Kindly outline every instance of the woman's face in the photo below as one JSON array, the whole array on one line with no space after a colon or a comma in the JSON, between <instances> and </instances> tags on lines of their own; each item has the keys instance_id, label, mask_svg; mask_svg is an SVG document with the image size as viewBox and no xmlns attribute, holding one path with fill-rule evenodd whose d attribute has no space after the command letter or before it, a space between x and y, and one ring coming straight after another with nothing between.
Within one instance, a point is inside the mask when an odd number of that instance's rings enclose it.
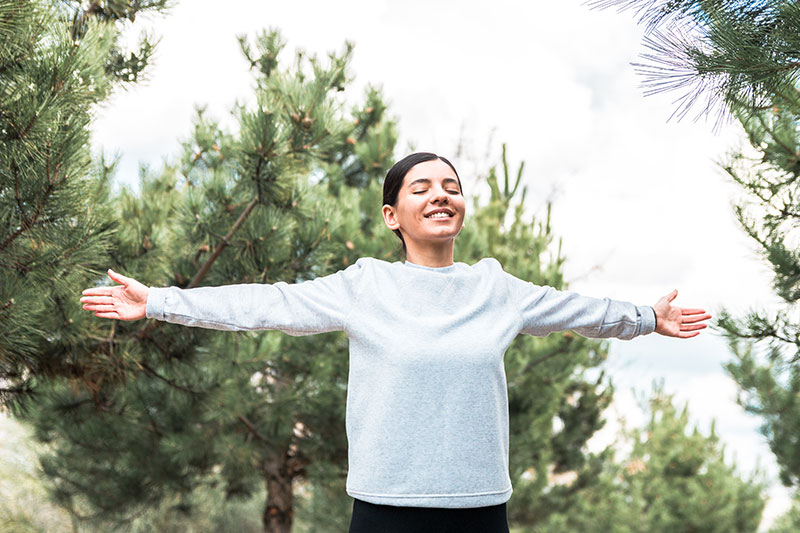
<instances>
[{"instance_id":1,"label":"woman's face","mask_svg":"<svg viewBox=\"0 0 800 533\"><path fill-rule=\"evenodd\" d=\"M408 247L409 241L419 242L424 241L445 241L455 239L462 228L465 215L465 201L456 175L450 166L438 159L417 164L405 175L395 206L383 205L383 212L385 223L391 230L400 229Z\"/></svg>"}]
</instances>

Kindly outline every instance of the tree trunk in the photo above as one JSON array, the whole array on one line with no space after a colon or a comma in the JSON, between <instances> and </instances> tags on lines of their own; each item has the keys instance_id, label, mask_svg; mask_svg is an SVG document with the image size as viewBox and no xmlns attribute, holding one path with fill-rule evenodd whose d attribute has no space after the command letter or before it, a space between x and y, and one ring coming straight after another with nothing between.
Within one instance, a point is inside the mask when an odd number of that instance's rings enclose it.
<instances>
[{"instance_id":1,"label":"tree trunk","mask_svg":"<svg viewBox=\"0 0 800 533\"><path fill-rule=\"evenodd\" d=\"M276 454L264 461L264 476L266 481L267 499L262 519L265 533L291 533L293 518L293 505L292 476L289 471L288 457L284 454Z\"/></svg>"}]
</instances>

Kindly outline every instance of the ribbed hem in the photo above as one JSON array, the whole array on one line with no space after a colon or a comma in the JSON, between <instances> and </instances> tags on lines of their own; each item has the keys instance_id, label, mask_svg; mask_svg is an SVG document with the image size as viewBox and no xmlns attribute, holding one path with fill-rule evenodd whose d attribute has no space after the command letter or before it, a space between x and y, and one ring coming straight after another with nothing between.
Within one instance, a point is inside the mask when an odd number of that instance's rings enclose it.
<instances>
[{"instance_id":1,"label":"ribbed hem","mask_svg":"<svg viewBox=\"0 0 800 533\"><path fill-rule=\"evenodd\" d=\"M374 504L391 505L405 507L466 508L490 506L505 503L510 499L512 492L512 486L507 489L478 493L458 494L411 494L407 495L401 494L379 494L359 491L347 488L347 494L354 498Z\"/></svg>"},{"instance_id":2,"label":"ribbed hem","mask_svg":"<svg viewBox=\"0 0 800 533\"><path fill-rule=\"evenodd\" d=\"M639 335L646 335L654 332L656 325L656 316L654 308L651 306L637 306L637 309L641 318L641 323Z\"/></svg>"}]
</instances>

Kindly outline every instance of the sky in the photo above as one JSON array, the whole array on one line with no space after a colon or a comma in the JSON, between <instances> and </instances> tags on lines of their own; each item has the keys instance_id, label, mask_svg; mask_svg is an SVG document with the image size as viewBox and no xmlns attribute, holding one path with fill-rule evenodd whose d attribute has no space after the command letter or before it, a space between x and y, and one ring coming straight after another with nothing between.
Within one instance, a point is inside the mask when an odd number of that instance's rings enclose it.
<instances>
[{"instance_id":1,"label":"sky","mask_svg":"<svg viewBox=\"0 0 800 533\"><path fill-rule=\"evenodd\" d=\"M734 123L715 129L713 120L670 120L678 93L645 97L633 65L644 51L641 28L630 13L590 10L583 2L445 1L371 1L306 2L183 0L165 16L139 17L131 39L144 27L160 39L146 82L117 94L97 112L92 145L121 158L117 179L135 185L140 163L156 169L178 153L180 141L189 137L195 105L205 105L210 115L235 128L230 111L235 102L253 103L253 80L234 37L277 26L287 41L286 58L298 47L319 55L342 50L345 40L354 42L352 103L359 100L368 84L380 87L399 128L398 158L413 150L432 151L455 159L467 193L481 190L476 177L498 163L501 143L506 143L512 168L524 161L530 213L540 218L551 201L553 229L562 239L568 288L585 294L651 305L674 288L680 290L674 305L703 308L716 315L723 307L738 315L752 308L769 308L779 303L770 290L771 274L735 221L731 206L739 193L718 167L726 153L742 144L742 133ZM682 403L688 402L693 421L706 433L714 419L728 456L746 474L760 464L773 481L763 527L789 505L788 492L777 485L775 462L758 430L759 421L736 404L736 386L721 367L731 356L720 334L707 330L694 339L681 340L652 335L629 341L612 341L607 369L617 388L608 426L592 444L607 442L618 426L613 420L618 414L635 423L644 421L636 399L658 381Z\"/></svg>"}]
</instances>

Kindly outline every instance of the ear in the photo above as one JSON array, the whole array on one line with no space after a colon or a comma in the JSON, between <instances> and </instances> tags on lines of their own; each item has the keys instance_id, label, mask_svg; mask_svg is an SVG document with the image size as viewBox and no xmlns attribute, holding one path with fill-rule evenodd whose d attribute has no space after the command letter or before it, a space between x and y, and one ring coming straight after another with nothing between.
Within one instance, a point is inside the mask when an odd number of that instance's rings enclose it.
<instances>
[{"instance_id":1,"label":"ear","mask_svg":"<svg viewBox=\"0 0 800 533\"><path fill-rule=\"evenodd\" d=\"M382 208L382 213L384 221L386 225L389 229L393 231L400 228L400 224L396 217L395 211L393 206L386 204Z\"/></svg>"}]
</instances>

